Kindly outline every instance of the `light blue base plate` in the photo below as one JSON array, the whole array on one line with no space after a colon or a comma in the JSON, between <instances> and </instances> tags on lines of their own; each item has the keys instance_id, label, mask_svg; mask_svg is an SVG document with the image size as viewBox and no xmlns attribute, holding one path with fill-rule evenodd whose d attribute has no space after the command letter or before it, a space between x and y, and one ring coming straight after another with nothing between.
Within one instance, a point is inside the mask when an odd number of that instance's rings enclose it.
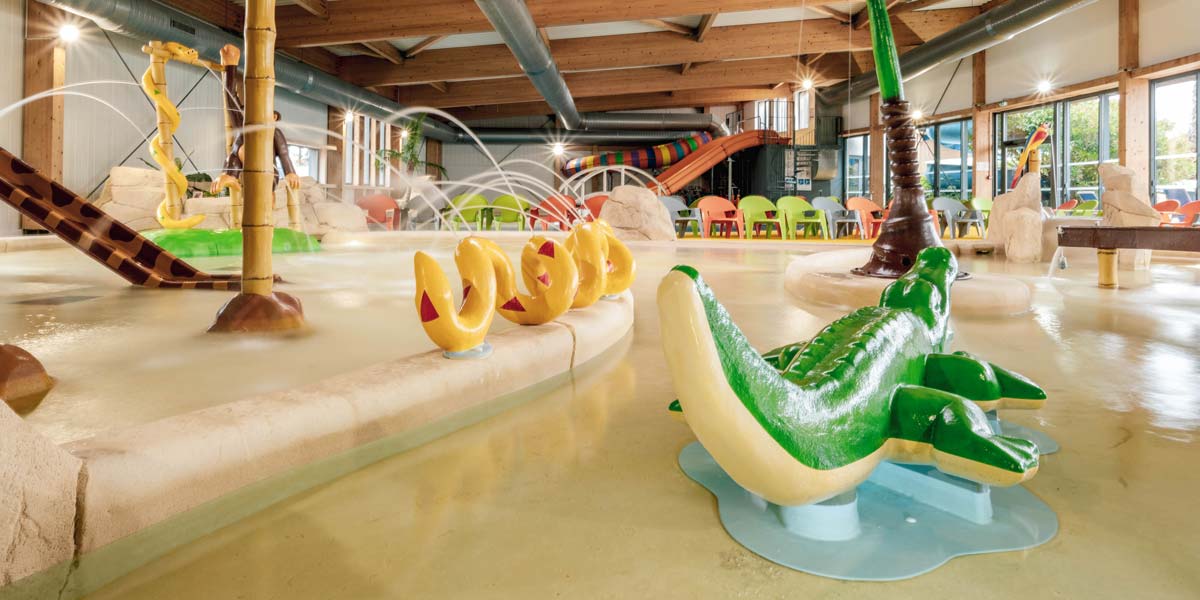
<instances>
[{"instance_id":1,"label":"light blue base plate","mask_svg":"<svg viewBox=\"0 0 1200 600\"><path fill-rule=\"evenodd\" d=\"M744 490L727 475L697 441L683 449L679 457L680 466L687 476L704 486L717 497L720 519L729 535L752 552L780 565L817 575L844 580L885 581L907 579L933 570L956 556L1027 549L1044 543L1053 538L1058 528L1057 516L1045 503L1020 486L991 489L993 519L986 525L975 524L872 483L870 479L856 489L861 532L856 538L846 541L818 541L789 532L779 520L779 508Z\"/></svg>"},{"instance_id":2,"label":"light blue base plate","mask_svg":"<svg viewBox=\"0 0 1200 600\"><path fill-rule=\"evenodd\" d=\"M443 356L448 359L455 360L471 360L484 359L490 357L493 352L493 348L490 343L484 342L483 344L471 349L459 352L443 351Z\"/></svg>"}]
</instances>

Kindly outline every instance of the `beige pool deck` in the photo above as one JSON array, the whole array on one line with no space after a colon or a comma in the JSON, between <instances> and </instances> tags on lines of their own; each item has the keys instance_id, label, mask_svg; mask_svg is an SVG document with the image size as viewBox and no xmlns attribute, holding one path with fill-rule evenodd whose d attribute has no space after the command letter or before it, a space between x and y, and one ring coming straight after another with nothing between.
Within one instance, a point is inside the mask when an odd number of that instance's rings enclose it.
<instances>
[{"instance_id":1,"label":"beige pool deck","mask_svg":"<svg viewBox=\"0 0 1200 600\"><path fill-rule=\"evenodd\" d=\"M809 337L845 309L799 303L782 285L789 264L823 246L733 242L632 245L639 264L633 335L571 378L514 403L503 412L291 497L183 545L97 589L89 598L969 598L1196 598L1200 593L1200 527L1194 517L1200 482L1200 263L1186 258L1159 262L1148 275L1121 274L1126 290L1097 289L1093 265L1079 264L1048 279L1045 265L1003 266L990 259L962 258L966 270L1011 274L1031 287L1033 308L1027 315L955 318L955 346L1027 375L1047 388L1050 402L1039 412L1008 411L1004 418L1048 432L1063 445L1027 486L1059 513L1061 531L1050 543L1029 551L956 558L931 574L895 583L845 583L781 568L744 550L720 527L714 497L679 471L675 457L695 437L665 410L673 395L660 346L653 292L662 276L676 263L694 264L760 350ZM23 343L53 370L96 374L97 383L67 383L28 421L60 443L221 403L226 398L283 390L323 379L371 357L382 361L429 349L412 314L411 253L429 247L449 269L451 241L414 237L309 257L277 257L278 271L289 277L319 333L299 340L245 342L231 357L229 346L201 334L225 296L134 291L68 250L0 255L0 276L6 279L3 339ZM74 302L12 304L57 296L99 296ZM251 377L264 360L274 363L269 379ZM203 268L229 267L235 261L216 259ZM121 380L138 384L123 392Z\"/></svg>"}]
</instances>

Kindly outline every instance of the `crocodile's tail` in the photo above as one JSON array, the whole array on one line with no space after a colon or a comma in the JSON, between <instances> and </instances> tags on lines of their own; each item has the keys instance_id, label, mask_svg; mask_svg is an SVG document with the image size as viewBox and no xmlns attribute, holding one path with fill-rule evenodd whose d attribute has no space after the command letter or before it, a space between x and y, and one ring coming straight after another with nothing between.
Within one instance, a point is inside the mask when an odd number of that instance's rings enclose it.
<instances>
[{"instance_id":1,"label":"crocodile's tail","mask_svg":"<svg viewBox=\"0 0 1200 600\"><path fill-rule=\"evenodd\" d=\"M884 307L909 310L915 314L930 328L935 348L941 349L947 340L949 330L950 296L951 287L958 274L957 261L951 252L943 247L929 247L919 253L913 266L909 271L887 287L881 295L880 306Z\"/></svg>"}]
</instances>

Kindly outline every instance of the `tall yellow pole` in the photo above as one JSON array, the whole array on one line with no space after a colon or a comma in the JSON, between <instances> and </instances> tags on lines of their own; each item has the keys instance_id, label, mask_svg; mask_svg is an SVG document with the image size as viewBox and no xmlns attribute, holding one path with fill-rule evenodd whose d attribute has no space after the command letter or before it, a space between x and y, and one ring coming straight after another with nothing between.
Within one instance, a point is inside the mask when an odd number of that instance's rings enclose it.
<instances>
[{"instance_id":1,"label":"tall yellow pole","mask_svg":"<svg viewBox=\"0 0 1200 600\"><path fill-rule=\"evenodd\" d=\"M241 293L223 307L210 331L271 332L303 329L305 325L299 301L289 295L273 291L272 248L273 229L272 221L274 174L273 157L274 121L273 117L275 80L274 61L276 33L274 0L247 0L246 5L245 34L245 76L244 167L242 177L244 210L243 215L243 265Z\"/></svg>"},{"instance_id":2,"label":"tall yellow pole","mask_svg":"<svg viewBox=\"0 0 1200 600\"><path fill-rule=\"evenodd\" d=\"M154 141L153 151L159 155L154 158L160 165L174 166L173 141L173 134L176 126L169 113L171 106L163 103L155 103L158 133ZM163 47L162 42L151 42L142 48L151 58L149 73L155 95L164 98L168 97L165 65L170 55ZM179 219L182 213L182 200L181 193L174 184L169 175L166 175L166 214L173 219ZM163 166L164 172L167 173L167 167Z\"/></svg>"},{"instance_id":3,"label":"tall yellow pole","mask_svg":"<svg viewBox=\"0 0 1200 600\"><path fill-rule=\"evenodd\" d=\"M243 227L243 293L268 295L272 292L273 280L271 251L273 232L271 217L273 206L274 173L273 156L274 122L273 118L275 77L273 60L276 34L275 27L275 1L247 2L245 37L246 41L245 97L245 155L242 179L244 192Z\"/></svg>"}]
</instances>

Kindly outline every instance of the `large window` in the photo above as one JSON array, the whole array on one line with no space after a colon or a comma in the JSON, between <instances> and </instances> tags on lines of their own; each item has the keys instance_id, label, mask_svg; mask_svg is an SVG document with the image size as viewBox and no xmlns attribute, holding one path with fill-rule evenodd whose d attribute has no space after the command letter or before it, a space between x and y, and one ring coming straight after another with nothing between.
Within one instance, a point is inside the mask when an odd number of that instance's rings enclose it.
<instances>
[{"instance_id":1,"label":"large window","mask_svg":"<svg viewBox=\"0 0 1200 600\"><path fill-rule=\"evenodd\" d=\"M843 173L845 174L843 184L843 200L857 196L869 196L869 148L867 135L850 136L844 139L843 162Z\"/></svg>"},{"instance_id":2,"label":"large window","mask_svg":"<svg viewBox=\"0 0 1200 600\"><path fill-rule=\"evenodd\" d=\"M996 193L1004 193L1010 189L1015 176L1019 158L1031 134L1044 123L1052 134L1042 145L1040 151L1040 179L1043 204L1054 207L1070 199L1083 200L1098 200L1102 191L1098 174L1099 165L1106 162L1116 162L1119 149L1119 96L1112 93L1060 101L1040 106L1003 113L997 116L997 128L1003 137L996 145Z\"/></svg>"},{"instance_id":3,"label":"large window","mask_svg":"<svg viewBox=\"0 0 1200 600\"><path fill-rule=\"evenodd\" d=\"M789 119L790 108L788 99L773 99L771 100L755 101L755 129L768 129L791 135Z\"/></svg>"},{"instance_id":4,"label":"large window","mask_svg":"<svg viewBox=\"0 0 1200 600\"><path fill-rule=\"evenodd\" d=\"M1152 184L1158 201L1169 199L1177 200L1183 203L1196 200L1200 192L1197 188L1197 87L1199 74L1192 74L1184 77L1157 82L1153 87L1153 157Z\"/></svg>"},{"instance_id":5,"label":"large window","mask_svg":"<svg viewBox=\"0 0 1200 600\"><path fill-rule=\"evenodd\" d=\"M289 157L299 177L311 177L319 183L324 183L324 169L322 151L316 148L300 145L288 144Z\"/></svg>"},{"instance_id":6,"label":"large window","mask_svg":"<svg viewBox=\"0 0 1200 600\"><path fill-rule=\"evenodd\" d=\"M347 112L343 124L343 158L344 184L352 186L386 188L391 186L391 174L387 162L379 159L381 150L391 150L392 129L391 125L365 116Z\"/></svg>"},{"instance_id":7,"label":"large window","mask_svg":"<svg viewBox=\"0 0 1200 600\"><path fill-rule=\"evenodd\" d=\"M967 200L971 199L973 178L972 165L973 123L970 119L930 125L922 129L922 141L918 150L918 157L922 167L922 183L928 196L935 197L939 196Z\"/></svg>"}]
</instances>

